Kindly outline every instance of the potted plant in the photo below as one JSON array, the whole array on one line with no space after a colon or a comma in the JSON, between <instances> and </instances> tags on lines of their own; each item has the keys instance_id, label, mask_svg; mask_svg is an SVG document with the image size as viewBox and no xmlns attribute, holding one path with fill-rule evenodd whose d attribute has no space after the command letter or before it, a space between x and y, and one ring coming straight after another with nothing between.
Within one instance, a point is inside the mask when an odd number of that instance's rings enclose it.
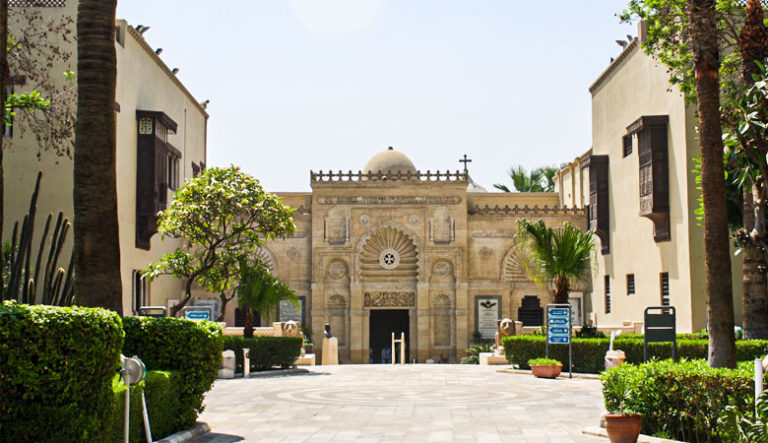
<instances>
[{"instance_id":1,"label":"potted plant","mask_svg":"<svg viewBox=\"0 0 768 443\"><path fill-rule=\"evenodd\" d=\"M636 443L641 430L641 414L635 413L630 409L625 407L625 403L630 397L632 393L632 387L624 381L618 378L607 378L604 382L604 394L606 397L606 405L608 412L605 417L605 426L611 443ZM610 395L610 401L607 400Z\"/></svg>"},{"instance_id":2,"label":"potted plant","mask_svg":"<svg viewBox=\"0 0 768 443\"><path fill-rule=\"evenodd\" d=\"M530 367L533 375L540 378L556 378L561 373L562 367L562 363L557 360L545 358L539 358L535 359L532 359L527 362Z\"/></svg>"}]
</instances>

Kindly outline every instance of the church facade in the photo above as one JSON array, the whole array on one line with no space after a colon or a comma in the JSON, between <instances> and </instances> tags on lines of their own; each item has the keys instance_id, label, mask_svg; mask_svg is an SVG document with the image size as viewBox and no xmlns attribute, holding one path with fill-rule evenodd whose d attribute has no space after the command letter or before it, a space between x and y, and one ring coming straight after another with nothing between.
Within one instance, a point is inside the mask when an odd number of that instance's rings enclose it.
<instances>
[{"instance_id":1,"label":"church facade","mask_svg":"<svg viewBox=\"0 0 768 443\"><path fill-rule=\"evenodd\" d=\"M268 241L260 251L274 274L297 290L302 305L300 311L285 303L276 313L279 320L294 319L311 326L313 338L319 343L325 323L330 324L332 334L338 337L341 363L382 362L382 349L390 347L391 333L406 335L408 361L457 361L476 336L493 337L497 318L507 317L533 325L541 322L541 309L551 300L547 293L527 277L514 240L517 218L542 219L553 226L568 221L584 229L587 221L583 209L560 209L556 193L490 193L474 183L466 172L420 172L404 154L391 148L374 156L361 172L310 172L312 193L278 193L285 203L295 208L297 231L291 238ZM587 310L576 292L573 297L580 310ZM231 310L226 317L231 325L234 316Z\"/></svg>"}]
</instances>

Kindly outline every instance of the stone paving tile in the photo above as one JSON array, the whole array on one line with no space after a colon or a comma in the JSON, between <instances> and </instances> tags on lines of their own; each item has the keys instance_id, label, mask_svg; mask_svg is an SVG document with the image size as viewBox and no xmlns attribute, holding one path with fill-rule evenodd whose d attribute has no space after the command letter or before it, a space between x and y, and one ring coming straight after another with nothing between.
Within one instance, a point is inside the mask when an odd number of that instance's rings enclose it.
<instances>
[{"instance_id":1,"label":"stone paving tile","mask_svg":"<svg viewBox=\"0 0 768 443\"><path fill-rule=\"evenodd\" d=\"M574 379L544 380L525 374L496 373L496 368L471 365L340 365L314 368L306 374L217 381L206 399L206 408L199 420L209 422L213 432L197 438L194 443L231 443L240 441L277 442L431 442L454 441L563 443L603 442L607 440L581 434L581 428L596 424L602 409L602 398L597 380Z\"/></svg>"}]
</instances>

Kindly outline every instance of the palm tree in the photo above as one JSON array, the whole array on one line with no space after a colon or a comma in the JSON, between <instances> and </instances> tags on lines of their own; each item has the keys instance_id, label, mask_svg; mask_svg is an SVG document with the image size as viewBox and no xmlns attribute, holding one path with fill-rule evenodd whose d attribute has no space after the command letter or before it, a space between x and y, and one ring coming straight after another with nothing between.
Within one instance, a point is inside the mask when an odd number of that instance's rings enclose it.
<instances>
[{"instance_id":1,"label":"palm tree","mask_svg":"<svg viewBox=\"0 0 768 443\"><path fill-rule=\"evenodd\" d=\"M505 184L493 184L495 188L504 192L554 192L554 183L553 179L559 169L552 166L546 166L533 169L529 174L521 165L510 167L508 173L513 185L514 191L510 190Z\"/></svg>"},{"instance_id":2,"label":"palm tree","mask_svg":"<svg viewBox=\"0 0 768 443\"><path fill-rule=\"evenodd\" d=\"M270 274L269 270L264 266L258 263L254 265L246 263L243 259L240 270L240 280L237 289L239 307L246 311L244 337L253 337L255 311L261 315L269 313L283 300L291 301L298 309L299 300L296 294L289 286Z\"/></svg>"},{"instance_id":3,"label":"palm tree","mask_svg":"<svg viewBox=\"0 0 768 443\"><path fill-rule=\"evenodd\" d=\"M718 41L718 23L715 0L688 0L688 37L694 64L698 117L698 133L701 150L701 183L704 212L704 240L705 274L708 308L707 314L709 331L709 365L713 367L736 367L735 352L730 248L723 154L722 128L721 123L719 70L721 65Z\"/></svg>"},{"instance_id":4,"label":"palm tree","mask_svg":"<svg viewBox=\"0 0 768 443\"><path fill-rule=\"evenodd\" d=\"M78 47L77 84L78 94L74 160L74 224L75 294L76 303L85 306L99 306L122 313L122 296L116 186L116 162L115 94L116 82L115 24L116 0L80 0L78 8L77 27Z\"/></svg>"},{"instance_id":5,"label":"palm tree","mask_svg":"<svg viewBox=\"0 0 768 443\"><path fill-rule=\"evenodd\" d=\"M552 294L554 303L567 303L571 284L582 280L588 277L590 269L590 258L595 246L592 232L584 232L566 221L561 228L554 228L546 226L543 220L533 223L521 218L518 222L518 229L516 237L524 258L523 262L530 277L539 283L553 286Z\"/></svg>"}]
</instances>

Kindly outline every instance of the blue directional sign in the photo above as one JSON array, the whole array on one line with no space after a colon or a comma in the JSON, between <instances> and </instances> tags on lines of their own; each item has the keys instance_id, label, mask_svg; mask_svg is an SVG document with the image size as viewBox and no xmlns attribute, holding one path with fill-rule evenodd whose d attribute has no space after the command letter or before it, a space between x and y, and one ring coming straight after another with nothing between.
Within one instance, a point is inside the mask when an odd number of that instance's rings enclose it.
<instances>
[{"instance_id":1,"label":"blue directional sign","mask_svg":"<svg viewBox=\"0 0 768 443\"><path fill-rule=\"evenodd\" d=\"M571 337L571 324L570 307L547 307L547 339L549 344L569 344Z\"/></svg>"},{"instance_id":2,"label":"blue directional sign","mask_svg":"<svg viewBox=\"0 0 768 443\"><path fill-rule=\"evenodd\" d=\"M197 311L188 311L185 313L185 317L190 320L210 320L210 311L208 310L201 310Z\"/></svg>"}]
</instances>

